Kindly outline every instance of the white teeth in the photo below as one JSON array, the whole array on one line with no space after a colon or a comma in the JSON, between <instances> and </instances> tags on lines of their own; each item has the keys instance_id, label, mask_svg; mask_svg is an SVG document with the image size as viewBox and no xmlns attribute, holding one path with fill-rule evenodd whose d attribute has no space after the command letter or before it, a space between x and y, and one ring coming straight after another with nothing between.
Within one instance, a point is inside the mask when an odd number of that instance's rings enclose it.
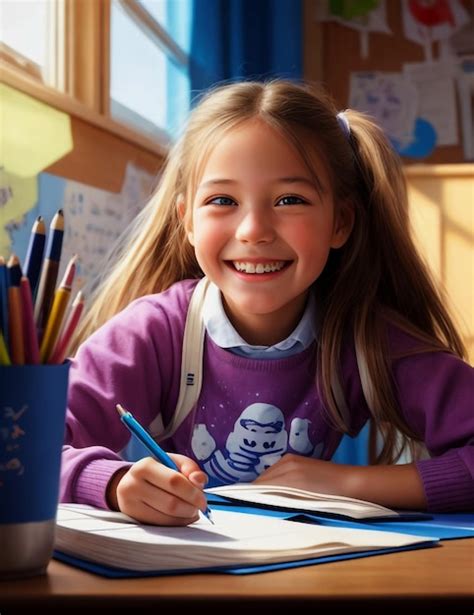
<instances>
[{"instance_id":1,"label":"white teeth","mask_svg":"<svg viewBox=\"0 0 474 615\"><path fill-rule=\"evenodd\" d=\"M256 264L252 263L237 261L232 261L234 267L239 271L244 272L248 274L252 274L256 273L259 274L273 272L281 270L285 266L285 261L277 261L269 263L260 263Z\"/></svg>"}]
</instances>

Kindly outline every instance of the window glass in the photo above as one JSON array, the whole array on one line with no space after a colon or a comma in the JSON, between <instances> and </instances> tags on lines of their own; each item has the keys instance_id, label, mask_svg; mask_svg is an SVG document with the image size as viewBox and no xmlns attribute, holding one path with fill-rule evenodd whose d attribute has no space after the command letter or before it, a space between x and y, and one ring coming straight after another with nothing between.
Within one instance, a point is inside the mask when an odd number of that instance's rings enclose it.
<instances>
[{"instance_id":1,"label":"window glass","mask_svg":"<svg viewBox=\"0 0 474 615\"><path fill-rule=\"evenodd\" d=\"M155 19L160 24L182 49L186 53L190 53L191 33L191 27L193 0L139 0L139 2Z\"/></svg>"},{"instance_id":2,"label":"window glass","mask_svg":"<svg viewBox=\"0 0 474 615\"><path fill-rule=\"evenodd\" d=\"M37 65L43 76L47 73L48 66L49 48L47 43L49 35L51 14L53 8L51 0L0 0L0 41L21 56Z\"/></svg>"},{"instance_id":3,"label":"window glass","mask_svg":"<svg viewBox=\"0 0 474 615\"><path fill-rule=\"evenodd\" d=\"M167 54L163 47L159 47L124 11L118 2L112 2L111 13L111 78L110 91L112 116L121 121L131 124L148 133L174 138L184 122L189 109L189 80L186 67L178 65L171 56ZM161 2L152 2L157 4L156 10Z\"/></svg>"}]
</instances>

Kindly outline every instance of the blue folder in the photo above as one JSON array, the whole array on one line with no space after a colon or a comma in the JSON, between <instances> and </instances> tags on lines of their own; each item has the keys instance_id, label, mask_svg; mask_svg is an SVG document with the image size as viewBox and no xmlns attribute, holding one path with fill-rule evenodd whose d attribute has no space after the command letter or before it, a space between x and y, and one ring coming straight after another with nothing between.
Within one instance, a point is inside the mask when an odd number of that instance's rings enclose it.
<instances>
[{"instance_id":1,"label":"blue folder","mask_svg":"<svg viewBox=\"0 0 474 615\"><path fill-rule=\"evenodd\" d=\"M212 507L218 509L231 510L245 514L260 514L284 519L330 526L391 531L427 537L425 542L411 546L354 553L341 554L296 561L264 565L229 567L211 567L187 570L150 571L143 572L110 567L87 561L57 551L53 552L56 559L99 575L111 578L131 578L211 572L239 575L251 574L345 560L417 549L435 547L439 542L444 540L474 537L474 514L464 513L442 514L422 514L420 518L404 521L370 520L356 521L313 514L289 512L258 507L223 504L214 501Z\"/></svg>"}]
</instances>

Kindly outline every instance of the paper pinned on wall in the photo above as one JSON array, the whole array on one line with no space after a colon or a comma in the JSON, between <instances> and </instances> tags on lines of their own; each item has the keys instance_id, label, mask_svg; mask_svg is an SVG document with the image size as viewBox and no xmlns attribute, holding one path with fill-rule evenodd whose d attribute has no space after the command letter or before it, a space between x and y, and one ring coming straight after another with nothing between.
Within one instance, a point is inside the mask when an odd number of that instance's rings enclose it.
<instances>
[{"instance_id":1,"label":"paper pinned on wall","mask_svg":"<svg viewBox=\"0 0 474 615\"><path fill-rule=\"evenodd\" d=\"M437 134L437 146L458 145L456 96L455 91L455 78L457 69L454 63L447 61L445 62L419 63L406 63L403 67L403 72L410 80L417 89L418 99L418 116L431 123Z\"/></svg>"},{"instance_id":2,"label":"paper pinned on wall","mask_svg":"<svg viewBox=\"0 0 474 615\"><path fill-rule=\"evenodd\" d=\"M32 226L38 215L42 215L48 226L58 208L63 208L65 221L65 237L59 274L60 279L68 262L75 252L79 258L73 293L85 286L93 286L102 267L105 256L121 233L126 229L148 199L156 177L130 163L126 170L123 187L120 193L112 193L46 173L40 173L37 177L21 179L0 169L0 254L7 255L14 251L22 260L25 256Z\"/></svg>"},{"instance_id":3,"label":"paper pinned on wall","mask_svg":"<svg viewBox=\"0 0 474 615\"><path fill-rule=\"evenodd\" d=\"M459 0L451 0L447 2L427 2L423 0L403 0L402 7L403 28L406 38L424 47L425 60L430 63L433 59L433 51L432 46L435 41L439 42L442 55L450 53L446 43L452 35L469 22L469 14Z\"/></svg>"},{"instance_id":4,"label":"paper pinned on wall","mask_svg":"<svg viewBox=\"0 0 474 615\"><path fill-rule=\"evenodd\" d=\"M121 193L112 193L74 181L66 181L62 207L64 211L65 221L64 243L60 276L67 262L75 253L79 255L78 273L76 283L78 289L87 285L88 291L93 286L103 268L107 255L122 234L145 204L151 192L154 176L130 163L127 166Z\"/></svg>"},{"instance_id":5,"label":"paper pinned on wall","mask_svg":"<svg viewBox=\"0 0 474 615\"><path fill-rule=\"evenodd\" d=\"M332 2L329 0L320 0L315 3L316 13L316 18L320 21L334 21L359 32L360 36L361 57L368 58L369 54L369 33L372 32L392 33L388 25L386 13L386 4L385 0L360 0L357 2Z\"/></svg>"},{"instance_id":6,"label":"paper pinned on wall","mask_svg":"<svg viewBox=\"0 0 474 615\"><path fill-rule=\"evenodd\" d=\"M389 137L395 140L402 145L406 145L412 141L417 113L417 90L409 80L401 73L376 71L372 72L352 72L350 78L350 84L349 107L367 113L373 118Z\"/></svg>"},{"instance_id":7,"label":"paper pinned on wall","mask_svg":"<svg viewBox=\"0 0 474 615\"><path fill-rule=\"evenodd\" d=\"M31 97L4 84L0 84L0 124L2 128L2 141L0 165L4 167L6 171L20 177L33 177L72 150L73 146L70 118L67 114L59 111Z\"/></svg>"},{"instance_id":8,"label":"paper pinned on wall","mask_svg":"<svg viewBox=\"0 0 474 615\"><path fill-rule=\"evenodd\" d=\"M37 188L38 182L36 177L21 178L6 171L6 170L0 167L0 254L6 257L12 252L11 239L11 235L15 230L23 225L23 221L26 214L35 206L37 199ZM20 253L17 255L23 258L26 253L26 244L25 247L25 253Z\"/></svg>"}]
</instances>

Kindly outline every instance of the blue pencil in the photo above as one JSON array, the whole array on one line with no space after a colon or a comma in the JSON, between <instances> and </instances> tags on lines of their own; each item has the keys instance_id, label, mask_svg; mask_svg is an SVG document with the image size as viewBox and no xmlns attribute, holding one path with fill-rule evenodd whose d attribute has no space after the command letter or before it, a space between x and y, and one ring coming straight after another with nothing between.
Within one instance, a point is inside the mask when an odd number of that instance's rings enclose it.
<instances>
[{"instance_id":1,"label":"blue pencil","mask_svg":"<svg viewBox=\"0 0 474 615\"><path fill-rule=\"evenodd\" d=\"M6 265L4 258L0 255L0 327L3 333L4 340L7 347L9 346L8 323L8 285Z\"/></svg>"},{"instance_id":2,"label":"blue pencil","mask_svg":"<svg viewBox=\"0 0 474 615\"><path fill-rule=\"evenodd\" d=\"M178 472L179 472L179 469L172 459L167 454L155 441L133 416L130 412L126 410L118 403L116 407L122 421L130 431L147 449L152 455L164 465ZM213 522L210 509L207 507L204 514L212 524Z\"/></svg>"},{"instance_id":3,"label":"blue pencil","mask_svg":"<svg viewBox=\"0 0 474 615\"><path fill-rule=\"evenodd\" d=\"M46 236L45 235L45 225L42 216L38 216L32 228L26 256L23 267L24 273L29 280L33 301L36 294L38 284L40 275L43 257Z\"/></svg>"}]
</instances>

